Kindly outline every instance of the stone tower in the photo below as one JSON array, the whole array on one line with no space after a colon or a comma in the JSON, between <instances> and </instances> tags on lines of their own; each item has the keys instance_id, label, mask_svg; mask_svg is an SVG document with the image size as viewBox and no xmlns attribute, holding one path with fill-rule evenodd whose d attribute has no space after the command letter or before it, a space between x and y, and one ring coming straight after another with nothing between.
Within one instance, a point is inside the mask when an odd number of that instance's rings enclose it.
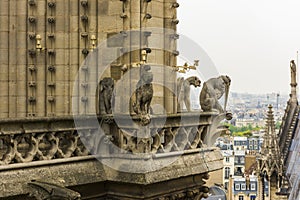
<instances>
[{"instance_id":1,"label":"stone tower","mask_svg":"<svg viewBox=\"0 0 300 200\"><path fill-rule=\"evenodd\" d=\"M275 200L277 197L276 192L278 192L281 186L282 179L283 175L283 165L279 148L278 143L278 138L275 129L274 118L271 104L268 108L265 131L264 139L263 144L261 149L261 153L260 157L258 161L258 169L260 182L259 186L260 192L259 190L261 200Z\"/></svg>"},{"instance_id":2,"label":"stone tower","mask_svg":"<svg viewBox=\"0 0 300 200\"><path fill-rule=\"evenodd\" d=\"M181 113L177 113L176 82L177 68L175 59L178 55L176 26L179 22L176 15L179 4L174 0L0 0L0 102L0 176L2 181L0 185L0 197L25 200L38 199L89 199L151 200L182 199L199 200L208 196L209 188L205 185L210 172L222 169L223 158L219 150L211 146L217 137L225 128L218 123L229 115L212 110ZM200 80L194 78L194 85L200 86ZM210 91L215 99L214 104L218 101L214 91Z\"/></svg>"},{"instance_id":3,"label":"stone tower","mask_svg":"<svg viewBox=\"0 0 300 200\"><path fill-rule=\"evenodd\" d=\"M2 92L0 96L0 118L45 117L71 115L72 111L76 113L91 113L95 106L91 96L87 96L93 88L89 83L98 82L103 78L108 76L118 80L123 72L121 68L125 65L128 69L135 67L135 63L141 62L141 49L153 46L152 50L147 59L147 63L155 63L159 65L176 66L176 41L179 37L175 33L178 22L176 11L179 5L176 1L162 0L145 1L133 0L95 0L91 1L85 0L1 0L0 5L0 19L1 23L0 30L0 62L1 66L0 81L0 87ZM153 101L158 104L163 105L168 113L175 113L174 98L168 91L160 88L160 94L155 93ZM104 52L97 52L97 65L105 66L110 65L101 78L97 74L97 69L88 68L90 64L86 59L90 53L97 51L96 47L106 41L107 45ZM165 82L175 81L176 77L161 70L162 78ZM74 82L79 72L79 87L74 91ZM72 95L77 98L74 103L76 107L72 106ZM158 31L151 31L150 27L155 27ZM107 39L115 37L111 42ZM134 84L127 87L134 87Z\"/></svg>"}]
</instances>

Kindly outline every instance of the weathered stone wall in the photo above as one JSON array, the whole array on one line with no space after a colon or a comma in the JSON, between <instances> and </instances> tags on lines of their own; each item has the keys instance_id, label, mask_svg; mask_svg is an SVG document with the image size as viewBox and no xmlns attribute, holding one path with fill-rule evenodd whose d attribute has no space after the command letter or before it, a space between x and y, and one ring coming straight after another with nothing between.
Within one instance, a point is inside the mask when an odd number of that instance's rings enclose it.
<instances>
[{"instance_id":1,"label":"weathered stone wall","mask_svg":"<svg viewBox=\"0 0 300 200\"><path fill-rule=\"evenodd\" d=\"M89 69L84 73L80 73L78 87L73 94L73 84L76 79L79 67L84 64L84 59L92 50L93 37L98 45L109 37L122 31L153 27L176 30L176 7L171 7L175 0L152 0L151 2L135 0L122 1L118 0L95 0L91 1L81 0L0 0L0 63L1 67L0 76L1 99L0 112L0 118L7 118L35 116L56 116L69 115L73 108L79 113L95 113L95 102L86 100L94 97L86 96L93 88L85 87L83 83L98 82L97 69ZM119 57L121 47L130 48L137 42L139 48L150 46L160 46L162 49L152 49L152 53L148 57L148 63L172 66L176 65L176 56L171 51L176 50L176 40L165 37L158 32L148 37L148 42L143 42L144 38L130 37L120 47L108 49L92 62L105 63L105 58ZM153 104L158 103L165 107L168 113L176 113L174 95L161 86L155 86ZM128 65L130 69L132 63L140 62L140 51L136 50L125 54L114 62ZM170 75L162 66L161 70L153 72L163 74L164 81L173 83L176 75ZM130 87L135 87L135 83L133 79L124 89L124 93L128 92ZM76 98L77 106L72 108L72 93ZM40 42L42 49L37 49L37 42ZM111 76L110 69L103 76ZM122 73L119 65L118 74ZM166 48L169 52L164 52ZM151 17L147 18L148 13ZM40 37L39 41L36 36Z\"/></svg>"}]
</instances>

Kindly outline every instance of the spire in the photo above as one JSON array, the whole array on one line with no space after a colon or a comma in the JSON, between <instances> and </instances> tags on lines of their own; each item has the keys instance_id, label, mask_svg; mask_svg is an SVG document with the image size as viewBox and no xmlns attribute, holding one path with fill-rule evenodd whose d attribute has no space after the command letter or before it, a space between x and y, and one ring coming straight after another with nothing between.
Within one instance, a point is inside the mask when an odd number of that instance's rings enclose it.
<instances>
[{"instance_id":1,"label":"spire","mask_svg":"<svg viewBox=\"0 0 300 200\"><path fill-rule=\"evenodd\" d=\"M279 151L277 136L276 132L275 131L275 125L273 112L272 107L273 109L272 105L269 105L268 108L266 123L264 139L263 145L262 152L265 156L272 157L276 157L280 158Z\"/></svg>"},{"instance_id":2,"label":"spire","mask_svg":"<svg viewBox=\"0 0 300 200\"><path fill-rule=\"evenodd\" d=\"M291 84L291 90L290 99L296 101L297 101L297 90L296 92L297 84L296 76L297 72L297 68L295 63L294 60L291 60L290 63L291 77L291 81L290 86Z\"/></svg>"},{"instance_id":3,"label":"spire","mask_svg":"<svg viewBox=\"0 0 300 200\"><path fill-rule=\"evenodd\" d=\"M270 200L277 196L273 191L279 191L282 184L281 180L283 175L283 166L281 157L278 144L278 138L275 129L274 117L272 109L272 105L269 105L267 114L265 132L263 144L260 157L258 159L258 173L262 181L261 186L264 187L265 180L267 180L269 185L269 192ZM264 196L264 191L263 194Z\"/></svg>"}]
</instances>

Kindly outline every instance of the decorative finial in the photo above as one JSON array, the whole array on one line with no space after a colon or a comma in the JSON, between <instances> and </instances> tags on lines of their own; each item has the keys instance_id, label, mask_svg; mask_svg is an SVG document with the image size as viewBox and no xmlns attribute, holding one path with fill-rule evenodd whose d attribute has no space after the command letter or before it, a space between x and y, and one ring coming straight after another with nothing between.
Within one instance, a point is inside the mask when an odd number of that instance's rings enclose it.
<instances>
[{"instance_id":1,"label":"decorative finial","mask_svg":"<svg viewBox=\"0 0 300 200\"><path fill-rule=\"evenodd\" d=\"M272 110L273 107L270 103L268 106L269 110Z\"/></svg>"},{"instance_id":2,"label":"decorative finial","mask_svg":"<svg viewBox=\"0 0 300 200\"><path fill-rule=\"evenodd\" d=\"M296 69L297 71L296 65L294 61L295 60L291 60L290 62L291 78L291 84L290 82L291 88L291 94L290 96L292 100L296 100L297 102L297 91L296 93L297 89L296 91L297 83L296 76L297 72Z\"/></svg>"}]
</instances>

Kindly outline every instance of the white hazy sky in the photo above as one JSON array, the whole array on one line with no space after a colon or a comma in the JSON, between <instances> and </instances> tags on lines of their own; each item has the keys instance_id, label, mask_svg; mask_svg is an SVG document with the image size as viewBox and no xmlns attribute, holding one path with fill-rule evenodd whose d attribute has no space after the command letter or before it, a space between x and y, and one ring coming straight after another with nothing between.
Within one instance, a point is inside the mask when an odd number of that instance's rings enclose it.
<instances>
[{"instance_id":1,"label":"white hazy sky","mask_svg":"<svg viewBox=\"0 0 300 200\"><path fill-rule=\"evenodd\" d=\"M300 50L300 0L177 0L180 5L178 9L178 19L181 21L178 25L178 32L190 38L199 44L203 48L213 61L217 68L220 74L228 74L232 79L231 91L254 93L263 93L278 92L288 94L290 90L290 70L289 63L291 59L296 60L296 52Z\"/></svg>"}]
</instances>

